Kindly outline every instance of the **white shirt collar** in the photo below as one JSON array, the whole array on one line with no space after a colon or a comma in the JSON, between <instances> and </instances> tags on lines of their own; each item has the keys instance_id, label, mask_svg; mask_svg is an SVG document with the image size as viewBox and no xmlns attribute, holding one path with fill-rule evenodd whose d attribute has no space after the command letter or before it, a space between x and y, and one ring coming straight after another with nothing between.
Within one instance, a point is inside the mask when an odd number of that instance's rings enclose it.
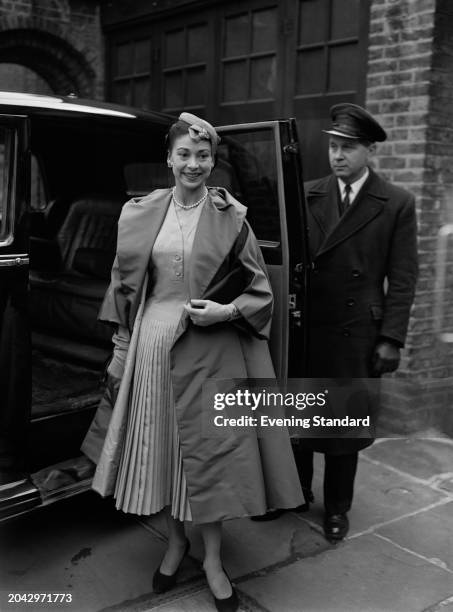
<instances>
[{"instance_id":1,"label":"white shirt collar","mask_svg":"<svg viewBox=\"0 0 453 612\"><path fill-rule=\"evenodd\" d=\"M364 175L360 178L354 182L350 184L351 187L350 198L351 205L363 185L367 179L369 175L369 171L368 167L366 167ZM338 183L342 201L345 196L345 189L346 183L340 178L338 178Z\"/></svg>"}]
</instances>

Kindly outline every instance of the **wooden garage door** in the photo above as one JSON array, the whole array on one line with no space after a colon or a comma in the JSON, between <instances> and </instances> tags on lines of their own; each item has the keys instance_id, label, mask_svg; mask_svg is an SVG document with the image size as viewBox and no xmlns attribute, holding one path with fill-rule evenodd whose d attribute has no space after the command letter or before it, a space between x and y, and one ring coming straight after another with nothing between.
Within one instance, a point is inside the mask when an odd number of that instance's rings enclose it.
<instances>
[{"instance_id":1,"label":"wooden garage door","mask_svg":"<svg viewBox=\"0 0 453 612\"><path fill-rule=\"evenodd\" d=\"M315 178L328 171L325 139L320 131L329 124L329 106L341 101L364 103L369 7L369 0L254 0L236 1L208 3L195 7L170 11L155 17L151 14L138 26L118 27L108 34L108 96L112 100L176 114L184 110L192 111L217 124L232 124L295 116L299 122L306 178Z\"/></svg>"},{"instance_id":2,"label":"wooden garage door","mask_svg":"<svg viewBox=\"0 0 453 612\"><path fill-rule=\"evenodd\" d=\"M365 92L368 20L368 3L360 0L298 0L291 5L293 13L291 21L294 25L290 55L292 59L293 88L289 84L286 95L290 102L291 113L297 117L302 141L302 149L307 177L318 177L329 171L326 150L326 139L321 130L329 125L329 109L331 105L342 102L363 103Z\"/></svg>"}]
</instances>

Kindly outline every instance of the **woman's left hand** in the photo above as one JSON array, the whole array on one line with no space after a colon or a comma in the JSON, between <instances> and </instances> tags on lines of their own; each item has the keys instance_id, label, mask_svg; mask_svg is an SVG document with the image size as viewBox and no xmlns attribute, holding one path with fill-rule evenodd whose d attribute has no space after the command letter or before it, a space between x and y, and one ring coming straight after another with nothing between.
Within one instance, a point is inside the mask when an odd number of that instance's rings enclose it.
<instances>
[{"instance_id":1,"label":"woman's left hand","mask_svg":"<svg viewBox=\"0 0 453 612\"><path fill-rule=\"evenodd\" d=\"M217 323L227 321L230 317L231 312L230 305L223 305L210 300L196 299L191 299L190 304L186 304L184 307L188 313L192 322L196 325L201 326L208 326Z\"/></svg>"}]
</instances>

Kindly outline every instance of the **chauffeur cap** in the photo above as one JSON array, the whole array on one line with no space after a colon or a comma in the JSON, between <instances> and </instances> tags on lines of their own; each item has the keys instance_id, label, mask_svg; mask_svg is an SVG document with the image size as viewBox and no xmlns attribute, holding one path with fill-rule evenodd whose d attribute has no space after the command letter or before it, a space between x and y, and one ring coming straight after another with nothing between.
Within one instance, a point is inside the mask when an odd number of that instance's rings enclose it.
<instances>
[{"instance_id":1,"label":"chauffeur cap","mask_svg":"<svg viewBox=\"0 0 453 612\"><path fill-rule=\"evenodd\" d=\"M329 134L357 140L364 140L372 142L381 142L386 140L387 136L386 132L374 118L364 109L357 105L349 103L336 104L330 108L330 112L332 123L331 128L323 131Z\"/></svg>"}]
</instances>

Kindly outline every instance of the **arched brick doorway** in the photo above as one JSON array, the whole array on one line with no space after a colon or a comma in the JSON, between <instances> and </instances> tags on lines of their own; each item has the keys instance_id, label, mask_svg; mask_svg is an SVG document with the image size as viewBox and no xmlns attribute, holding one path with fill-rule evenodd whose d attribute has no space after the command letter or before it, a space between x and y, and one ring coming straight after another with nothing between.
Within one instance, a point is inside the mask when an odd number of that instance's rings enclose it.
<instances>
[{"instance_id":1,"label":"arched brick doorway","mask_svg":"<svg viewBox=\"0 0 453 612\"><path fill-rule=\"evenodd\" d=\"M32 70L48 83L53 92L60 95L67 95L72 92L81 97L94 97L94 91L96 74L83 55L62 38L48 32L25 28L8 30L0 32L0 63L17 64L23 65Z\"/></svg>"}]
</instances>

